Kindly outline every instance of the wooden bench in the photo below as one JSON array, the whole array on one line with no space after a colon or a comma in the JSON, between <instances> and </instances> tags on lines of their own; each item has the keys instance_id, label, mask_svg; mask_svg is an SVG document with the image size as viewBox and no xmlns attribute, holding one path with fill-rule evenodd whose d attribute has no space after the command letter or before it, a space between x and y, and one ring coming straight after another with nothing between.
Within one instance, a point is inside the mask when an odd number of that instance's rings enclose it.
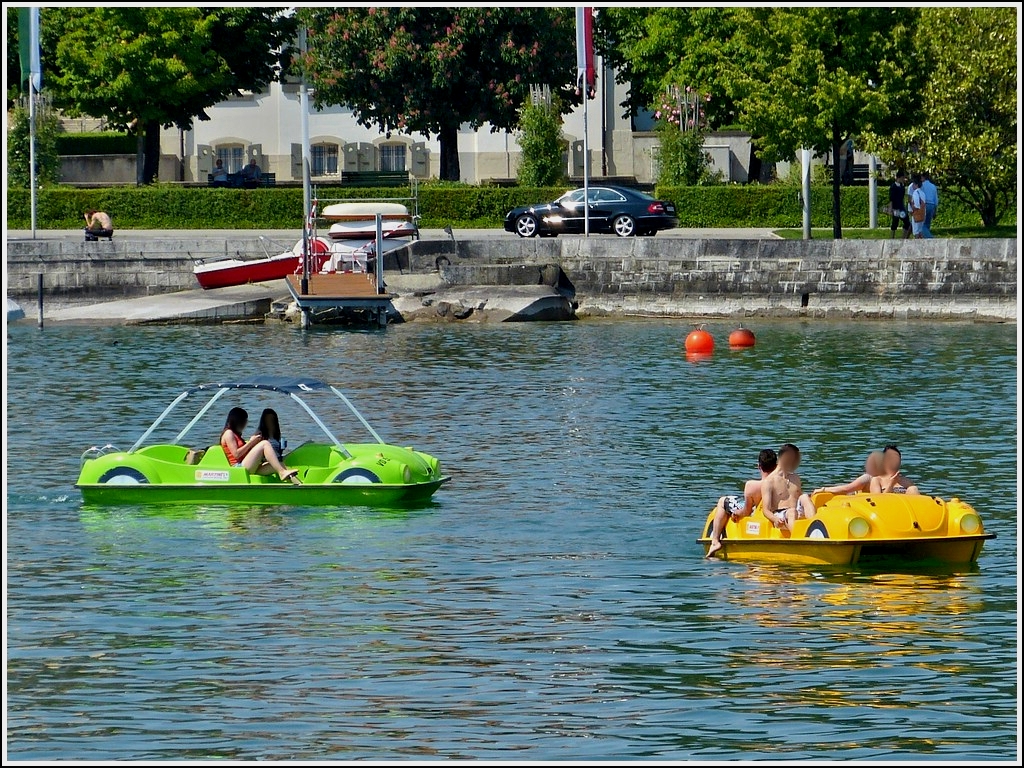
<instances>
[{"instance_id":1,"label":"wooden bench","mask_svg":"<svg viewBox=\"0 0 1024 768\"><path fill-rule=\"evenodd\" d=\"M276 183L276 173L262 173L260 179L254 183L246 183L241 173L230 173L226 184L215 185L224 187L233 188L273 187ZM208 186L214 186L212 174L208 174Z\"/></svg>"},{"instance_id":2,"label":"wooden bench","mask_svg":"<svg viewBox=\"0 0 1024 768\"><path fill-rule=\"evenodd\" d=\"M345 186L368 187L397 187L408 186L410 182L409 172L404 171L341 171L341 183Z\"/></svg>"}]
</instances>

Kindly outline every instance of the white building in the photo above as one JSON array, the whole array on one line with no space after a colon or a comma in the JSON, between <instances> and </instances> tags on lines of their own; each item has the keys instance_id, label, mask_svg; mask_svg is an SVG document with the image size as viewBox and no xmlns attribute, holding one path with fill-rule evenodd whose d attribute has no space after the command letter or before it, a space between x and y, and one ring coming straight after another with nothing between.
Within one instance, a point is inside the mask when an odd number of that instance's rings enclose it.
<instances>
[{"instance_id":1,"label":"white building","mask_svg":"<svg viewBox=\"0 0 1024 768\"><path fill-rule=\"evenodd\" d=\"M277 181L301 181L301 119L298 83L272 83L266 92L233 97L207 110L210 121L195 121L192 131L164 130L161 147L167 161L161 168L179 166L180 181L205 181L219 156L231 173L237 171L253 157L264 172L275 173ZM328 183L343 171L406 171L421 179L439 177L439 144L436 138L418 134L383 134L379 129L360 126L349 108L333 107L316 111L310 98L309 119L312 176L315 183ZM629 86L614 83L613 71L599 69L605 76L599 79L598 96L587 104L592 177L608 176L634 178L642 184L655 181L657 141L652 131L633 131L633 121L622 113ZM469 183L516 177L520 152L515 132L491 132L489 124L476 131L464 125L458 139L462 180ZM746 181L746 165L749 160L749 142L741 136L734 148L711 136L706 146L727 180ZM566 160L568 176L579 177L583 175L583 106L564 116L563 134L570 147Z\"/></svg>"}]
</instances>

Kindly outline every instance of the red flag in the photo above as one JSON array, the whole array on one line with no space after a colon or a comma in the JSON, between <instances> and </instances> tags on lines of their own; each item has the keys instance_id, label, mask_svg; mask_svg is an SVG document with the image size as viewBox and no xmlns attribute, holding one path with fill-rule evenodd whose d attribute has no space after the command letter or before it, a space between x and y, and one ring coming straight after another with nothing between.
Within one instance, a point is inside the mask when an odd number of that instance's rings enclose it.
<instances>
[{"instance_id":1,"label":"red flag","mask_svg":"<svg viewBox=\"0 0 1024 768\"><path fill-rule=\"evenodd\" d=\"M596 73L594 59L593 32L593 24L594 12L592 7L576 7L576 14L577 76L577 87L582 90L585 83L587 98L595 98L595 91Z\"/></svg>"}]
</instances>

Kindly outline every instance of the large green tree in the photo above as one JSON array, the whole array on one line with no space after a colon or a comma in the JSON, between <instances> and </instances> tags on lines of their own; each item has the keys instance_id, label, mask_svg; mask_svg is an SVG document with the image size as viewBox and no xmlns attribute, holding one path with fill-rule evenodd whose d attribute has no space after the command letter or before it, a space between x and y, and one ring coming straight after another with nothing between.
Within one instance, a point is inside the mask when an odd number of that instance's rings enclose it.
<instances>
[{"instance_id":1,"label":"large green tree","mask_svg":"<svg viewBox=\"0 0 1024 768\"><path fill-rule=\"evenodd\" d=\"M730 8L636 7L602 8L597 17L595 42L607 65L616 69L616 81L630 85L627 101L623 104L630 112L658 104L666 90L673 87L688 87L712 97L706 104L707 123L711 129L736 121L735 106L730 94L727 63L733 55L733 40L736 29L735 10Z\"/></svg>"},{"instance_id":2,"label":"large green tree","mask_svg":"<svg viewBox=\"0 0 1024 768\"><path fill-rule=\"evenodd\" d=\"M437 135L440 143L440 179L459 180L458 130L465 123L476 129L489 122L494 130L515 128L519 109L528 98L530 84L549 85L566 109L580 100L575 94L575 20L572 8L423 6L379 8L303 8L298 11L300 21L308 28L309 50L303 64L314 89L314 104L350 106L360 123L389 133L394 131Z\"/></svg>"},{"instance_id":3,"label":"large green tree","mask_svg":"<svg viewBox=\"0 0 1024 768\"><path fill-rule=\"evenodd\" d=\"M140 158L139 183L148 183L155 177L158 163L160 126L190 128L195 118L208 119L203 110L244 89L259 91L278 75L283 53L294 37L294 17L274 8L131 7L115 6L92 8L68 7L43 8L41 19L43 50L51 69L44 74L44 83L50 83L54 104L69 113L104 118L113 129L129 129L137 133Z\"/></svg>"},{"instance_id":4,"label":"large green tree","mask_svg":"<svg viewBox=\"0 0 1024 768\"><path fill-rule=\"evenodd\" d=\"M985 227L994 226L1017 202L1017 128L1018 90L1016 8L949 7L923 9L913 47L914 53L924 61L929 75L921 93L921 109L892 134L871 136L879 156L890 165L930 172L945 194L956 197L977 210Z\"/></svg>"},{"instance_id":5,"label":"large green tree","mask_svg":"<svg viewBox=\"0 0 1024 768\"><path fill-rule=\"evenodd\" d=\"M808 147L837 159L844 141L869 131L885 135L915 111L923 74L911 44L918 14L913 8L853 7L751 8L736 9L735 55L730 64L729 84L739 109L740 121L754 136L762 154L774 159L792 158L800 147ZM832 177L833 205L833 236L841 239L840 175L834 166Z\"/></svg>"}]
</instances>

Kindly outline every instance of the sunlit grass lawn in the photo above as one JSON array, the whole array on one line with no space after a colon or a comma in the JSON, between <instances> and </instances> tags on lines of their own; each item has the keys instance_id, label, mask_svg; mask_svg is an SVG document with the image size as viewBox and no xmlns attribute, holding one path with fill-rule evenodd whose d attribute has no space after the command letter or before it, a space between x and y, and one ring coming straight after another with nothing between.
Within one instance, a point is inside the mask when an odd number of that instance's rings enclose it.
<instances>
[{"instance_id":1,"label":"sunlit grass lawn","mask_svg":"<svg viewBox=\"0 0 1024 768\"><path fill-rule=\"evenodd\" d=\"M976 227L933 227L933 233L936 238L1014 238L1018 237L1016 225L1000 225L992 228ZM874 230L865 228L847 228L843 227L842 232L843 239L890 239L891 233L888 227L880 227ZM775 233L784 239L801 239L804 231L800 228L774 230ZM814 228L812 232L812 239L832 239L832 228ZM898 231L896 237L901 237Z\"/></svg>"}]
</instances>

